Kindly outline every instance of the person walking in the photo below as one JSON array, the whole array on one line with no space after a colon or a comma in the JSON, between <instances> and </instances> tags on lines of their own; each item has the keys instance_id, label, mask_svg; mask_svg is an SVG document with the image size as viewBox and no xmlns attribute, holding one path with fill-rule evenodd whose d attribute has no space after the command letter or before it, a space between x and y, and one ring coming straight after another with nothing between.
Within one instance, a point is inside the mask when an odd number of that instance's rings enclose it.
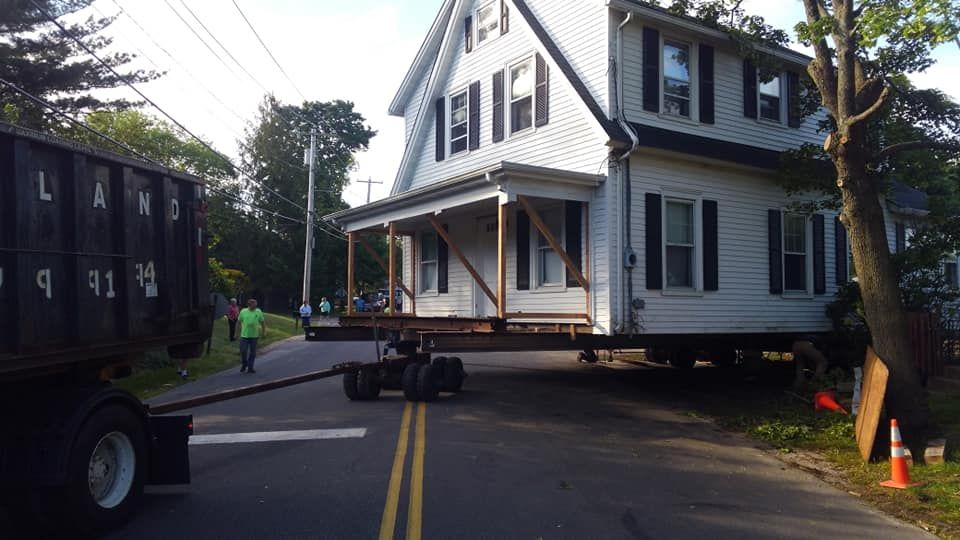
<instances>
[{"instance_id":1,"label":"person walking","mask_svg":"<svg viewBox=\"0 0 960 540\"><path fill-rule=\"evenodd\" d=\"M330 303L326 297L322 297L320 308L321 315L325 318L331 316L332 307Z\"/></svg>"},{"instance_id":2,"label":"person walking","mask_svg":"<svg viewBox=\"0 0 960 540\"><path fill-rule=\"evenodd\" d=\"M238 320L240 324L240 345L241 367L240 372L255 373L254 364L256 357L256 348L259 337L265 336L266 332L265 319L263 313L257 306L257 301L254 299L249 299L247 303L247 307L240 311L238 316Z\"/></svg>"},{"instance_id":3,"label":"person walking","mask_svg":"<svg viewBox=\"0 0 960 540\"><path fill-rule=\"evenodd\" d=\"M231 298L229 304L226 316L229 328L229 341L236 341L236 330L237 322L240 311L236 298Z\"/></svg>"},{"instance_id":4,"label":"person walking","mask_svg":"<svg viewBox=\"0 0 960 540\"><path fill-rule=\"evenodd\" d=\"M299 310L300 315L303 329L310 326L310 321L312 314L312 308L309 303L309 299L305 299Z\"/></svg>"}]
</instances>

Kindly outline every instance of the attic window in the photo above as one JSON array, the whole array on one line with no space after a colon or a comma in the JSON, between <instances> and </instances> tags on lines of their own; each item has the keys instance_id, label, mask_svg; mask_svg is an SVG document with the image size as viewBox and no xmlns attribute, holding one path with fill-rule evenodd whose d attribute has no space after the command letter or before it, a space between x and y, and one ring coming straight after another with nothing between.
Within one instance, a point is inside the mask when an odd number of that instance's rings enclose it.
<instances>
[{"instance_id":1,"label":"attic window","mask_svg":"<svg viewBox=\"0 0 960 540\"><path fill-rule=\"evenodd\" d=\"M477 37L476 41L478 46L500 35L500 14L497 8L497 2L490 2L480 7L476 12L477 28Z\"/></svg>"},{"instance_id":2,"label":"attic window","mask_svg":"<svg viewBox=\"0 0 960 540\"><path fill-rule=\"evenodd\" d=\"M529 58L510 67L509 87L510 91L510 115L511 123L510 130L511 134L531 128L533 124L533 105L534 73L533 58Z\"/></svg>"},{"instance_id":3,"label":"attic window","mask_svg":"<svg viewBox=\"0 0 960 540\"><path fill-rule=\"evenodd\" d=\"M468 95L467 90L451 95L450 102L450 154L451 156L467 150L468 144Z\"/></svg>"}]
</instances>

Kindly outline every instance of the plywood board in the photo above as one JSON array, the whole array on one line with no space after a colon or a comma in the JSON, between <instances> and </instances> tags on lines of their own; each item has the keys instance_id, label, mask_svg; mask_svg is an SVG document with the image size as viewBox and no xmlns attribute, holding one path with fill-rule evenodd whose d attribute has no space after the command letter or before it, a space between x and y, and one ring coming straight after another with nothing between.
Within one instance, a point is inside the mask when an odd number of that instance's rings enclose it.
<instances>
[{"instance_id":1,"label":"plywood board","mask_svg":"<svg viewBox=\"0 0 960 540\"><path fill-rule=\"evenodd\" d=\"M889 374L887 366L871 347L867 347L859 413L856 419L855 430L856 438L862 458L867 462L870 458L874 445L883 405Z\"/></svg>"}]
</instances>

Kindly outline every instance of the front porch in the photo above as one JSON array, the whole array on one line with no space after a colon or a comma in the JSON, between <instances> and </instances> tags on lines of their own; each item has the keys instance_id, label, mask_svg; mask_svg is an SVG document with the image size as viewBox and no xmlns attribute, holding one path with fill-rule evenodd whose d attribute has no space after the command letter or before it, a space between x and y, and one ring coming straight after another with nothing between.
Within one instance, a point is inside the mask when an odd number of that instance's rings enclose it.
<instances>
[{"instance_id":1,"label":"front porch","mask_svg":"<svg viewBox=\"0 0 960 540\"><path fill-rule=\"evenodd\" d=\"M591 276L593 239L590 229L590 202L603 177L502 162L489 168L390 197L375 203L329 215L325 219L341 227L348 235L347 298L352 299L356 293L355 269L358 250L375 261L387 275L388 297L392 300L402 291L402 309L377 315L382 328L388 319L421 318L424 324L413 324L417 329L452 330L484 331L485 321L498 320L487 330L521 323L551 327L561 323L589 330L594 324ZM344 325L362 325L369 316L356 313L354 302L348 302ZM376 252L366 239L373 236L388 237L386 259ZM397 248L396 240L402 241L402 250ZM447 318L446 325L436 322Z\"/></svg>"}]
</instances>

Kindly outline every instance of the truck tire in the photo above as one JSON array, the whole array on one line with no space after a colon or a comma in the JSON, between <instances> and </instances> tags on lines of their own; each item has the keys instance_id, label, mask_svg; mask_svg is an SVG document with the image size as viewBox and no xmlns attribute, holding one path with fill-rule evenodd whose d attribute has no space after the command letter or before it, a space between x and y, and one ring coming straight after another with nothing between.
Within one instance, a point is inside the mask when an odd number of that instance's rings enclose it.
<instances>
[{"instance_id":1,"label":"truck tire","mask_svg":"<svg viewBox=\"0 0 960 540\"><path fill-rule=\"evenodd\" d=\"M434 357L430 364L439 387L443 387L444 376L448 363L449 358L442 356Z\"/></svg>"},{"instance_id":2,"label":"truck tire","mask_svg":"<svg viewBox=\"0 0 960 540\"><path fill-rule=\"evenodd\" d=\"M401 384L404 395L407 400L413 402L420 401L420 397L418 383L419 373L422 367L427 367L427 364L411 363L406 366L401 377Z\"/></svg>"},{"instance_id":3,"label":"truck tire","mask_svg":"<svg viewBox=\"0 0 960 540\"><path fill-rule=\"evenodd\" d=\"M381 384L377 371L372 369L363 369L359 371L357 382L357 388L360 399L365 400L374 400L378 399L381 389Z\"/></svg>"},{"instance_id":4,"label":"truck tire","mask_svg":"<svg viewBox=\"0 0 960 540\"><path fill-rule=\"evenodd\" d=\"M93 413L85 422L77 434L67 469L67 483L63 490L66 516L66 528L87 536L99 535L124 523L133 513L141 499L147 472L147 440L144 423L134 412L121 405L107 404Z\"/></svg>"},{"instance_id":5,"label":"truck tire","mask_svg":"<svg viewBox=\"0 0 960 540\"><path fill-rule=\"evenodd\" d=\"M462 388L465 377L462 360L457 357L449 357L446 362L443 377L442 390L448 392L459 392Z\"/></svg>"},{"instance_id":6,"label":"truck tire","mask_svg":"<svg viewBox=\"0 0 960 540\"><path fill-rule=\"evenodd\" d=\"M343 391L350 401L356 401L361 399L358 384L358 371L354 371L343 374Z\"/></svg>"},{"instance_id":7,"label":"truck tire","mask_svg":"<svg viewBox=\"0 0 960 540\"><path fill-rule=\"evenodd\" d=\"M439 391L438 381L431 365L425 364L421 366L417 376L417 392L420 401L427 402L432 402L438 397Z\"/></svg>"}]
</instances>

